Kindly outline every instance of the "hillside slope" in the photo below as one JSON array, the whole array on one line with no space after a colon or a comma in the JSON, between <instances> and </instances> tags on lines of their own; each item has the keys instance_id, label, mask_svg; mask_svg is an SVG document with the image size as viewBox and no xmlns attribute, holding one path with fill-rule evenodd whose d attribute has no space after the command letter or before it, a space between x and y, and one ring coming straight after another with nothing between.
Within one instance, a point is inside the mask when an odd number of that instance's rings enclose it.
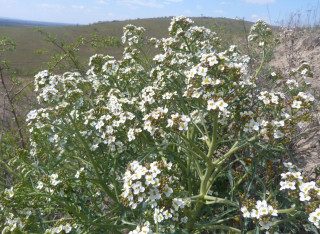
<instances>
[{"instance_id":1,"label":"hillside slope","mask_svg":"<svg viewBox=\"0 0 320 234\"><path fill-rule=\"evenodd\" d=\"M20 74L24 74L27 72L32 73L34 69L40 67L44 62L49 61L49 54L53 52L58 52L54 48L49 46L38 32L36 32L35 28L21 27L0 27L0 36L8 36L15 39L17 45L16 52L4 54L11 63L12 67L20 72ZM159 38L168 36L168 28L172 18L166 17L168 18L160 18L142 19L122 21L102 22L89 25L81 26L48 27L44 29L51 34L57 36L59 40L64 40L68 43L75 41L80 36L89 37L93 33L120 38L122 34L122 30L125 25L130 24L146 28L146 36ZM244 26L248 31L252 24L253 23L224 18L191 18L195 21L195 25L204 26L218 32L226 39L231 40L234 38L240 37L245 38ZM107 53L116 57L120 57L122 53L122 48L112 47L97 52L102 53ZM97 53L89 48L84 48L79 55L85 62L92 54ZM49 52L46 54L36 54L35 51L39 49L43 49Z\"/></svg>"},{"instance_id":2,"label":"hillside slope","mask_svg":"<svg viewBox=\"0 0 320 234\"><path fill-rule=\"evenodd\" d=\"M33 21L16 19L2 18L0 18L0 27L38 27L49 27L66 26L71 24L58 23L48 22Z\"/></svg>"}]
</instances>

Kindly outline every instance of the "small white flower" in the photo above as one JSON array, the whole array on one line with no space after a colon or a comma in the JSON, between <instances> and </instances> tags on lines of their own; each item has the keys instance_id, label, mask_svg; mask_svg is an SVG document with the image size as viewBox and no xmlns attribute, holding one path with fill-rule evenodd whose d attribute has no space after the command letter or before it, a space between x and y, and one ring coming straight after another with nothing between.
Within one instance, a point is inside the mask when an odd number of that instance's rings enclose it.
<instances>
[{"instance_id":1,"label":"small white flower","mask_svg":"<svg viewBox=\"0 0 320 234\"><path fill-rule=\"evenodd\" d=\"M182 200L178 198L174 198L172 202L172 205L176 211L178 210L182 203Z\"/></svg>"},{"instance_id":2,"label":"small white flower","mask_svg":"<svg viewBox=\"0 0 320 234\"><path fill-rule=\"evenodd\" d=\"M10 189L5 189L5 193L6 193L8 197L9 195L9 198L12 198L14 195L14 191L12 186Z\"/></svg>"},{"instance_id":3,"label":"small white flower","mask_svg":"<svg viewBox=\"0 0 320 234\"><path fill-rule=\"evenodd\" d=\"M274 209L270 204L268 207L268 209L269 213L273 216L278 216L278 211Z\"/></svg>"},{"instance_id":4,"label":"small white flower","mask_svg":"<svg viewBox=\"0 0 320 234\"><path fill-rule=\"evenodd\" d=\"M181 132L183 130L187 131L188 129L188 123L186 122L180 122L179 124L179 128L178 128Z\"/></svg>"},{"instance_id":5,"label":"small white flower","mask_svg":"<svg viewBox=\"0 0 320 234\"><path fill-rule=\"evenodd\" d=\"M61 180L51 180L51 184L54 186L55 186L62 182Z\"/></svg>"},{"instance_id":6,"label":"small white flower","mask_svg":"<svg viewBox=\"0 0 320 234\"><path fill-rule=\"evenodd\" d=\"M38 186L36 188L40 190L43 188L43 182L42 181L38 181Z\"/></svg>"},{"instance_id":7,"label":"small white flower","mask_svg":"<svg viewBox=\"0 0 320 234\"><path fill-rule=\"evenodd\" d=\"M166 184L164 190L164 192L167 197L171 197L169 196L173 193L173 189L171 188Z\"/></svg>"},{"instance_id":8,"label":"small white flower","mask_svg":"<svg viewBox=\"0 0 320 234\"><path fill-rule=\"evenodd\" d=\"M242 207L241 210L242 214L243 212L243 217L250 218L250 213L247 209L247 207Z\"/></svg>"},{"instance_id":9,"label":"small white flower","mask_svg":"<svg viewBox=\"0 0 320 234\"><path fill-rule=\"evenodd\" d=\"M182 217L181 220L182 223L187 223L188 217L186 216L184 217Z\"/></svg>"},{"instance_id":10,"label":"small white flower","mask_svg":"<svg viewBox=\"0 0 320 234\"><path fill-rule=\"evenodd\" d=\"M150 189L149 193L150 197L151 202L152 201L157 200L161 198L161 194L160 194L158 189L156 188L154 189Z\"/></svg>"},{"instance_id":11,"label":"small white flower","mask_svg":"<svg viewBox=\"0 0 320 234\"><path fill-rule=\"evenodd\" d=\"M300 201L309 201L311 198L307 193L301 192L299 193L300 199Z\"/></svg>"},{"instance_id":12,"label":"small white flower","mask_svg":"<svg viewBox=\"0 0 320 234\"><path fill-rule=\"evenodd\" d=\"M51 180L56 180L58 178L58 174L51 174L50 177Z\"/></svg>"},{"instance_id":13,"label":"small white flower","mask_svg":"<svg viewBox=\"0 0 320 234\"><path fill-rule=\"evenodd\" d=\"M286 185L288 189L295 190L296 189L295 184L295 182L287 181L286 180L287 185Z\"/></svg>"},{"instance_id":14,"label":"small white flower","mask_svg":"<svg viewBox=\"0 0 320 234\"><path fill-rule=\"evenodd\" d=\"M258 210L254 209L252 209L250 214L251 218L255 218L259 219L260 218L260 214L259 214Z\"/></svg>"},{"instance_id":15,"label":"small white flower","mask_svg":"<svg viewBox=\"0 0 320 234\"><path fill-rule=\"evenodd\" d=\"M75 175L75 178L79 178L80 174L80 171L77 171Z\"/></svg>"},{"instance_id":16,"label":"small white flower","mask_svg":"<svg viewBox=\"0 0 320 234\"><path fill-rule=\"evenodd\" d=\"M259 224L267 230L270 229L271 225L274 224L270 221L266 222L264 221L260 221Z\"/></svg>"},{"instance_id":17,"label":"small white flower","mask_svg":"<svg viewBox=\"0 0 320 234\"><path fill-rule=\"evenodd\" d=\"M302 102L300 101L294 100L292 106L291 104L292 108L300 109Z\"/></svg>"},{"instance_id":18,"label":"small white flower","mask_svg":"<svg viewBox=\"0 0 320 234\"><path fill-rule=\"evenodd\" d=\"M146 175L145 178L146 181L145 182L146 185L150 185L151 183L151 185L155 184L154 177L151 175Z\"/></svg>"},{"instance_id":19,"label":"small white flower","mask_svg":"<svg viewBox=\"0 0 320 234\"><path fill-rule=\"evenodd\" d=\"M229 104L225 103L221 98L216 102L216 104L220 111L224 111L225 109L228 105Z\"/></svg>"},{"instance_id":20,"label":"small white flower","mask_svg":"<svg viewBox=\"0 0 320 234\"><path fill-rule=\"evenodd\" d=\"M274 138L276 139L281 138L285 135L279 130L274 130Z\"/></svg>"},{"instance_id":21,"label":"small white flower","mask_svg":"<svg viewBox=\"0 0 320 234\"><path fill-rule=\"evenodd\" d=\"M311 226L308 224L303 224L305 231L307 231L307 232L312 230Z\"/></svg>"},{"instance_id":22,"label":"small white flower","mask_svg":"<svg viewBox=\"0 0 320 234\"><path fill-rule=\"evenodd\" d=\"M201 67L201 65L198 69L198 75L205 76L206 76L207 72L208 69L205 67Z\"/></svg>"},{"instance_id":23,"label":"small white flower","mask_svg":"<svg viewBox=\"0 0 320 234\"><path fill-rule=\"evenodd\" d=\"M216 102L215 104L214 100L208 100L207 105L207 110L215 110L217 107Z\"/></svg>"},{"instance_id":24,"label":"small white flower","mask_svg":"<svg viewBox=\"0 0 320 234\"><path fill-rule=\"evenodd\" d=\"M64 230L64 226L62 225L61 225L56 229L56 233L59 233Z\"/></svg>"},{"instance_id":25,"label":"small white flower","mask_svg":"<svg viewBox=\"0 0 320 234\"><path fill-rule=\"evenodd\" d=\"M72 230L72 226L68 223L67 223L64 228L65 232L68 233Z\"/></svg>"}]
</instances>

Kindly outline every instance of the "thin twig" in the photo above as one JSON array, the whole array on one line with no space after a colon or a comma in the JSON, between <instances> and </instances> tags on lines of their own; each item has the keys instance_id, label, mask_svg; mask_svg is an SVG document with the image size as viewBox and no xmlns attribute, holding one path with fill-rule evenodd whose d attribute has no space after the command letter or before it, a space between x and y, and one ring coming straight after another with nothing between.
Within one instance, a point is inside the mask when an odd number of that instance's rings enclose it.
<instances>
[{"instance_id":1,"label":"thin twig","mask_svg":"<svg viewBox=\"0 0 320 234\"><path fill-rule=\"evenodd\" d=\"M2 144L3 138L4 126L5 114L6 110L5 106L6 102L5 101L6 96L4 93L3 98L3 113L1 123L1 129L0 144L0 152L2 156ZM1 73L1 69L0 71Z\"/></svg>"},{"instance_id":2,"label":"thin twig","mask_svg":"<svg viewBox=\"0 0 320 234\"><path fill-rule=\"evenodd\" d=\"M28 83L17 92L12 96L14 97L11 97L11 101L13 101L15 98L17 96L26 88L35 81L32 80Z\"/></svg>"},{"instance_id":3,"label":"thin twig","mask_svg":"<svg viewBox=\"0 0 320 234\"><path fill-rule=\"evenodd\" d=\"M9 104L11 108L11 111L14 116L15 122L17 126L19 135L20 137L21 143L23 148L25 148L25 145L23 136L18 119L17 114L14 107L14 103L12 101L10 97L9 92L6 85L4 81L3 73L2 72L2 68L0 68L0 76L1 82L4 88L5 94L6 98L7 97Z\"/></svg>"}]
</instances>

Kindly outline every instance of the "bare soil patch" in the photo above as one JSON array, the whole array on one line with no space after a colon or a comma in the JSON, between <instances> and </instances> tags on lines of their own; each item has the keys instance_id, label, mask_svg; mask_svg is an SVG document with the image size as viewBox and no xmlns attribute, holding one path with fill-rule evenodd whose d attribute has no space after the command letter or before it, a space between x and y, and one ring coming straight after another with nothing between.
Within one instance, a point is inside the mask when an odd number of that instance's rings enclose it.
<instances>
[{"instance_id":1,"label":"bare soil patch","mask_svg":"<svg viewBox=\"0 0 320 234\"><path fill-rule=\"evenodd\" d=\"M287 41L287 46L280 44L275 51L275 59L273 59L271 64L276 68L286 72L288 72L290 68L290 64L296 63L307 62L311 67L314 73L313 78L307 79L311 84L313 94L316 99L312 123L302 131L307 132L311 132L307 137L297 142L293 147L293 153L296 159L299 161L298 166L303 169L306 176L314 178L315 174L313 172L316 168L320 168L320 91L320 32L319 30L315 32L301 32L300 36L294 38L290 38L290 41ZM290 61L291 57L295 57L296 61Z\"/></svg>"}]
</instances>

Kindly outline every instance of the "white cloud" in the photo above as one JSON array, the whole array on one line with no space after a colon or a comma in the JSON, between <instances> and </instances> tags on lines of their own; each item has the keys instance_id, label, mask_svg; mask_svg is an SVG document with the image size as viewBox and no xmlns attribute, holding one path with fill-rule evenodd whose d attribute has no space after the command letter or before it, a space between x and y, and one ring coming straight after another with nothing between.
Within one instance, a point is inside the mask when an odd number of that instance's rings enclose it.
<instances>
[{"instance_id":1,"label":"white cloud","mask_svg":"<svg viewBox=\"0 0 320 234\"><path fill-rule=\"evenodd\" d=\"M98 4L103 4L101 5L107 4L107 1L101 0L97 1Z\"/></svg>"},{"instance_id":2,"label":"white cloud","mask_svg":"<svg viewBox=\"0 0 320 234\"><path fill-rule=\"evenodd\" d=\"M62 9L66 8L62 5L56 4L50 4L45 3L38 5L42 8L53 9L57 10L58 9Z\"/></svg>"},{"instance_id":3,"label":"white cloud","mask_svg":"<svg viewBox=\"0 0 320 234\"><path fill-rule=\"evenodd\" d=\"M0 0L0 4L7 4L16 3L16 1L14 0Z\"/></svg>"},{"instance_id":4,"label":"white cloud","mask_svg":"<svg viewBox=\"0 0 320 234\"><path fill-rule=\"evenodd\" d=\"M84 9L85 7L81 5L72 5L71 7L74 9Z\"/></svg>"},{"instance_id":5,"label":"white cloud","mask_svg":"<svg viewBox=\"0 0 320 234\"><path fill-rule=\"evenodd\" d=\"M193 12L190 10L185 10L185 14L191 14Z\"/></svg>"},{"instance_id":6,"label":"white cloud","mask_svg":"<svg viewBox=\"0 0 320 234\"><path fill-rule=\"evenodd\" d=\"M272 3L276 1L277 0L242 0L249 3L259 4L263 4Z\"/></svg>"},{"instance_id":7,"label":"white cloud","mask_svg":"<svg viewBox=\"0 0 320 234\"><path fill-rule=\"evenodd\" d=\"M198 5L195 7L199 10L203 9L204 8L200 5Z\"/></svg>"},{"instance_id":8,"label":"white cloud","mask_svg":"<svg viewBox=\"0 0 320 234\"><path fill-rule=\"evenodd\" d=\"M222 5L228 5L232 3L229 2L223 1L219 3Z\"/></svg>"},{"instance_id":9,"label":"white cloud","mask_svg":"<svg viewBox=\"0 0 320 234\"><path fill-rule=\"evenodd\" d=\"M119 0L116 2L120 5L123 5L131 8L132 9L137 9L139 5L140 6L141 6L153 8L162 8L164 5L160 3L159 3L155 0Z\"/></svg>"},{"instance_id":10,"label":"white cloud","mask_svg":"<svg viewBox=\"0 0 320 234\"><path fill-rule=\"evenodd\" d=\"M167 2L182 2L184 0L167 0Z\"/></svg>"}]
</instances>

